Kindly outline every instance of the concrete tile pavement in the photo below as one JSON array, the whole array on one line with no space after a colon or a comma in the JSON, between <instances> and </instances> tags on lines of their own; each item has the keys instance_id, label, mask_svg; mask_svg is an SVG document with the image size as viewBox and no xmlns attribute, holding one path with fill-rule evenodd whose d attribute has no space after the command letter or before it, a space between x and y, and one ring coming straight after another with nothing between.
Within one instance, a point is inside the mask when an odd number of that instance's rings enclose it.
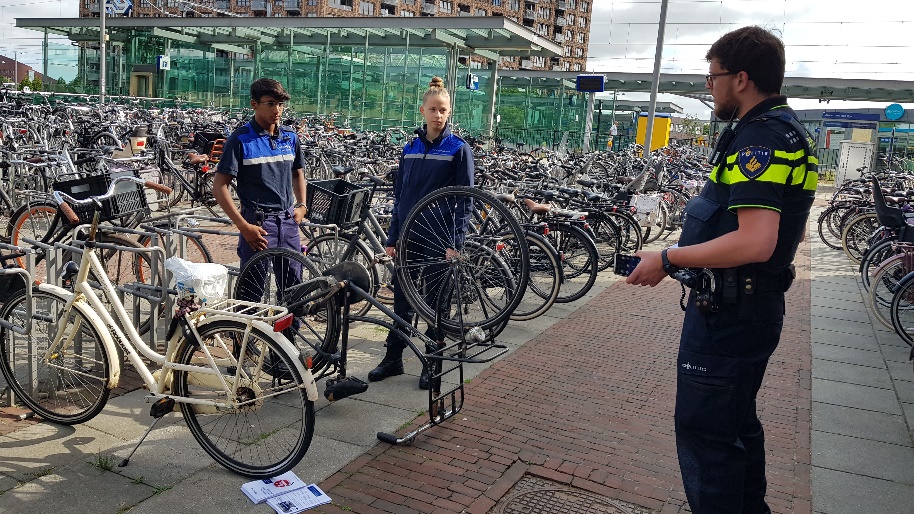
<instances>
[{"instance_id":1,"label":"concrete tile pavement","mask_svg":"<svg viewBox=\"0 0 914 514\"><path fill-rule=\"evenodd\" d=\"M407 361L407 374L372 385L368 393L333 404L318 403L317 436L296 472L306 480L319 481L334 501L318 512L490 512L522 476L531 475L663 513L687 511L678 470L672 427L675 374L673 367L681 320L678 285L667 281L657 288L630 288L607 275L584 301L555 308L547 316L509 328L504 335L513 352L489 367L469 366L465 408L458 416L421 435L412 446L397 447L376 443L375 431L407 432L423 421L424 395L414 387L419 371L417 358ZM914 414L914 377L903 340L867 320L868 315L852 265L843 255L820 244L812 230L798 257L800 276L788 296L788 316L781 344L771 361L758 403L768 442L769 503L776 513L908 512L914 498L914 455L909 422ZM92 422L72 428L0 416L0 513L21 511L26 507L64 507L73 512L133 512L172 511L269 512L268 506L252 506L238 488L244 480L218 467L200 450L176 415L164 429L157 429L126 468L99 469L98 458L124 455L143 431L147 418L141 390L116 399ZM361 377L380 359L382 334L362 326L355 331L353 373Z\"/></svg>"}]
</instances>

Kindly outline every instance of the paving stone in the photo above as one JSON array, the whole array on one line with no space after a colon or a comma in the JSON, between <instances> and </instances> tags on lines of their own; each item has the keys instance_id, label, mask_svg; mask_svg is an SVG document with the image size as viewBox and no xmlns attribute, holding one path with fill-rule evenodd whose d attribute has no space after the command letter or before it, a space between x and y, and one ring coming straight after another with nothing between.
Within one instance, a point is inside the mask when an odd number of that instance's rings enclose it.
<instances>
[{"instance_id":1,"label":"paving stone","mask_svg":"<svg viewBox=\"0 0 914 514\"><path fill-rule=\"evenodd\" d=\"M822 467L895 482L909 486L914 486L914 476L911 472L909 463L914 461L914 450L909 443L904 445L886 443L862 438L834 434L813 430L811 435L813 464Z\"/></svg>"},{"instance_id":2,"label":"paving stone","mask_svg":"<svg viewBox=\"0 0 914 514\"><path fill-rule=\"evenodd\" d=\"M887 389L894 387L887 369L883 368L864 366L830 360L813 358L812 374L814 378L818 378L847 383Z\"/></svg>"},{"instance_id":3,"label":"paving stone","mask_svg":"<svg viewBox=\"0 0 914 514\"><path fill-rule=\"evenodd\" d=\"M914 505L914 487L907 484L884 480L847 472L815 466L812 468L813 498L813 510L818 513L837 514L858 514L866 512L884 514L907 514L911 512L911 505Z\"/></svg>"},{"instance_id":4,"label":"paving stone","mask_svg":"<svg viewBox=\"0 0 914 514\"><path fill-rule=\"evenodd\" d=\"M897 415L901 413L895 391L891 389L885 389L849 384L821 379L812 379L812 397L821 402L836 405L858 408Z\"/></svg>"},{"instance_id":5,"label":"paving stone","mask_svg":"<svg viewBox=\"0 0 914 514\"><path fill-rule=\"evenodd\" d=\"M885 365L881 352L828 344L812 343L812 354L814 358L872 367L884 369Z\"/></svg>"},{"instance_id":6,"label":"paving stone","mask_svg":"<svg viewBox=\"0 0 914 514\"><path fill-rule=\"evenodd\" d=\"M891 361L887 360L886 363L892 380L896 382L914 382L914 366L911 362L899 361ZM898 384L904 387L912 387L907 384Z\"/></svg>"},{"instance_id":7,"label":"paving stone","mask_svg":"<svg viewBox=\"0 0 914 514\"><path fill-rule=\"evenodd\" d=\"M155 489L149 486L111 472L102 470L85 463L79 463L71 467L56 469L52 473L42 476L0 495L0 512L16 513L35 512L61 512L65 506L66 512L105 513L123 512L131 506L139 503L155 494Z\"/></svg>"},{"instance_id":8,"label":"paving stone","mask_svg":"<svg viewBox=\"0 0 914 514\"><path fill-rule=\"evenodd\" d=\"M842 333L818 328L811 328L811 339L813 343L821 343L831 345L862 349L867 350L878 351L879 347L877 342L872 336L868 337L858 335Z\"/></svg>"},{"instance_id":9,"label":"paving stone","mask_svg":"<svg viewBox=\"0 0 914 514\"><path fill-rule=\"evenodd\" d=\"M38 423L16 431L0 438L0 472L21 481L29 481L50 469L57 469L77 463L90 462L96 455L108 453L110 448L119 446L123 441L87 427L73 427L44 423Z\"/></svg>"},{"instance_id":10,"label":"paving stone","mask_svg":"<svg viewBox=\"0 0 914 514\"><path fill-rule=\"evenodd\" d=\"M832 320L840 320L857 322L872 326L873 324L868 313L864 311L821 307L813 307L811 310L811 319L815 321L820 321L824 323L828 323Z\"/></svg>"},{"instance_id":11,"label":"paving stone","mask_svg":"<svg viewBox=\"0 0 914 514\"><path fill-rule=\"evenodd\" d=\"M894 415L842 406L838 406L814 401L812 405L812 417L814 430L835 434L843 435L901 445L908 445L912 442L904 416Z\"/></svg>"},{"instance_id":12,"label":"paving stone","mask_svg":"<svg viewBox=\"0 0 914 514\"><path fill-rule=\"evenodd\" d=\"M868 322L864 323L853 321L846 321L837 319L815 318L811 320L811 326L815 328L865 337L873 337L874 333L872 324Z\"/></svg>"}]
</instances>

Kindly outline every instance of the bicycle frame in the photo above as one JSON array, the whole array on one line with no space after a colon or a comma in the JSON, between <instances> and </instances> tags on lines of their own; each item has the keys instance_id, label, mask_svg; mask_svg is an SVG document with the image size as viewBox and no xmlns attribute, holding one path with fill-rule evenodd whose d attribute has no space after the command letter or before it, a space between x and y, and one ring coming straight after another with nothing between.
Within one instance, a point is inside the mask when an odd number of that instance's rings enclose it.
<instances>
[{"instance_id":1,"label":"bicycle frame","mask_svg":"<svg viewBox=\"0 0 914 514\"><path fill-rule=\"evenodd\" d=\"M153 267L164 255L163 249L157 246L140 250L89 242L85 245L72 293L62 288L46 284L39 285L40 290L51 292L68 299L61 318L66 319L72 309L76 309L95 325L103 347L110 357L116 356L116 344L121 347L149 390L151 398L163 398L170 383L171 372L177 370L216 376L213 383L222 385L227 398L234 398L233 387L219 369L219 366L234 365L236 369L233 383L239 383L243 371L230 351L217 360L203 344L199 346L206 356L207 366L184 365L171 362L184 337L181 330L172 331L164 354L160 354L144 342L134 326L118 296L95 252L96 248L109 246L121 250L151 252ZM243 356L251 329L256 326L268 334L273 333L272 322L286 315L286 309L269 306L243 303L261 309L255 313L230 313L211 307L204 307L188 317L188 326L193 337L200 340L194 321L200 321L203 315L209 315L205 320L214 321L220 318L243 319L248 323L242 343ZM50 356L72 342L78 328L66 335L67 323L61 323L43 359L50 362ZM300 374L309 399L317 400L317 389L310 372L300 359L293 359ZM170 396L178 403L188 403L224 409L236 409L242 404ZM91 270L99 280L101 289L110 300L114 315L108 312L88 280ZM109 389L116 388L120 375L120 364L117 358L109 358L110 372ZM273 338L291 356L301 355L284 337ZM143 361L142 356L163 367L157 377ZM161 302L168 292L163 287ZM164 264L160 270L164 278ZM56 247L66 247L57 243ZM264 366L262 356L260 366Z\"/></svg>"}]
</instances>

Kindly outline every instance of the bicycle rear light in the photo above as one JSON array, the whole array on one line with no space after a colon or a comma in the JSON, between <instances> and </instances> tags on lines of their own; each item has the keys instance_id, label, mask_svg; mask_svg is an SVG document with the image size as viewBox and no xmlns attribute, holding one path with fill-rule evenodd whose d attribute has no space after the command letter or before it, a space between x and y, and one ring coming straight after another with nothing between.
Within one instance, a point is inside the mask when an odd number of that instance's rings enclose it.
<instances>
[{"instance_id":1,"label":"bicycle rear light","mask_svg":"<svg viewBox=\"0 0 914 514\"><path fill-rule=\"evenodd\" d=\"M280 318L274 322L273 327L273 332L281 332L292 325L294 316L290 313Z\"/></svg>"}]
</instances>

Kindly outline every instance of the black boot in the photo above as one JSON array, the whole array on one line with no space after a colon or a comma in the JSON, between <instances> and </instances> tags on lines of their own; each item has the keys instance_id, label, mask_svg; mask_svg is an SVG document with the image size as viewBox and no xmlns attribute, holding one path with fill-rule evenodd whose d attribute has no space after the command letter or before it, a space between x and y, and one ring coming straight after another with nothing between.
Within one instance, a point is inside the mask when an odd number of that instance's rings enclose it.
<instances>
[{"instance_id":1,"label":"black boot","mask_svg":"<svg viewBox=\"0 0 914 514\"><path fill-rule=\"evenodd\" d=\"M423 390L429 390L429 382L430 374L429 369L434 366L436 362L440 364L440 361L429 360L427 366L422 369L419 379L419 388ZM430 344L426 344L426 354L433 354L438 351L435 346ZM443 343L439 343L439 345L443 345Z\"/></svg>"},{"instance_id":2,"label":"black boot","mask_svg":"<svg viewBox=\"0 0 914 514\"><path fill-rule=\"evenodd\" d=\"M368 378L370 382L380 381L392 376L400 375L404 373L403 363L402 359L403 345L395 342L388 342L385 356L379 365L368 373Z\"/></svg>"},{"instance_id":3,"label":"black boot","mask_svg":"<svg viewBox=\"0 0 914 514\"><path fill-rule=\"evenodd\" d=\"M419 379L419 388L423 390L429 390L429 372L428 367L423 367Z\"/></svg>"}]
</instances>

